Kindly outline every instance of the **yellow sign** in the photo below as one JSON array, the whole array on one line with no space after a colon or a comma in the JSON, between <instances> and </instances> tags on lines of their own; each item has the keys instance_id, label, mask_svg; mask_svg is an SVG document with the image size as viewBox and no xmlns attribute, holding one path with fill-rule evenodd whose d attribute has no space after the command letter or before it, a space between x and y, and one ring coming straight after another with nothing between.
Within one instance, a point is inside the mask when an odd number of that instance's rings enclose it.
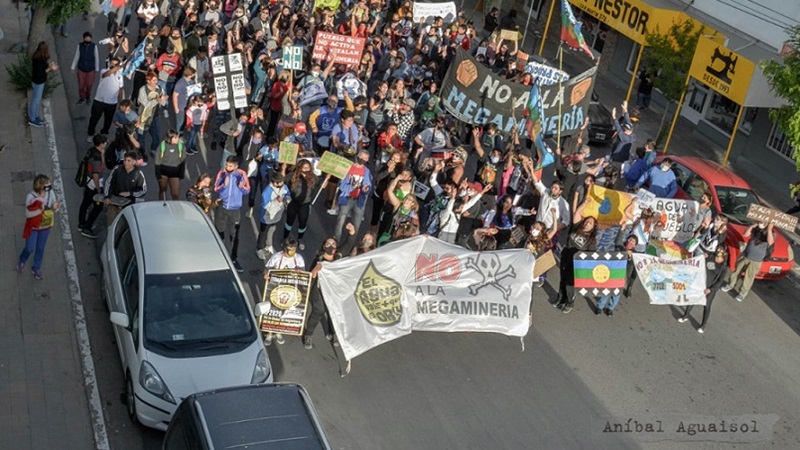
<instances>
[{"instance_id":1,"label":"yellow sign","mask_svg":"<svg viewBox=\"0 0 800 450\"><path fill-rule=\"evenodd\" d=\"M594 17L605 24L641 45L646 45L646 33L657 33L666 34L673 24L682 23L687 20L694 20L683 12L653 7L641 0L569 0L574 6ZM708 27L704 27L709 31L714 32Z\"/></svg>"},{"instance_id":2,"label":"yellow sign","mask_svg":"<svg viewBox=\"0 0 800 450\"><path fill-rule=\"evenodd\" d=\"M751 61L708 38L700 37L689 72L690 76L707 85L720 94L741 105L744 103L756 65Z\"/></svg>"},{"instance_id":3,"label":"yellow sign","mask_svg":"<svg viewBox=\"0 0 800 450\"><path fill-rule=\"evenodd\" d=\"M342 179L346 177L353 164L353 162L341 156L329 151L325 151L318 163L317 169L323 172L331 175L336 178Z\"/></svg>"},{"instance_id":4,"label":"yellow sign","mask_svg":"<svg viewBox=\"0 0 800 450\"><path fill-rule=\"evenodd\" d=\"M596 218L598 224L611 226L619 224L624 215L625 210L630 204L633 198L632 194L625 192L604 188L595 184L587 195L583 212L584 217L591 216Z\"/></svg>"},{"instance_id":5,"label":"yellow sign","mask_svg":"<svg viewBox=\"0 0 800 450\"><path fill-rule=\"evenodd\" d=\"M279 151L278 162L281 164L285 164L292 165L296 164L298 154L299 150L299 144L282 141L280 142Z\"/></svg>"}]
</instances>

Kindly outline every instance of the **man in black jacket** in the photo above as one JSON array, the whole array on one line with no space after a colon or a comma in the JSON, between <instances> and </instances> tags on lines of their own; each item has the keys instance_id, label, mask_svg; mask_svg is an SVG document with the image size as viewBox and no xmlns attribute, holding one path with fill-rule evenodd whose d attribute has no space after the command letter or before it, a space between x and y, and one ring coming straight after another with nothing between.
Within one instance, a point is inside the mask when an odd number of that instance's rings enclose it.
<instances>
[{"instance_id":1,"label":"man in black jacket","mask_svg":"<svg viewBox=\"0 0 800 450\"><path fill-rule=\"evenodd\" d=\"M105 186L104 196L107 209L107 214L108 226L112 223L123 207L137 201L142 201L147 190L146 185L146 181L144 175L136 165L138 154L134 150L126 153L122 164L114 168L111 172Z\"/></svg>"},{"instance_id":2,"label":"man in black jacket","mask_svg":"<svg viewBox=\"0 0 800 450\"><path fill-rule=\"evenodd\" d=\"M717 250L714 260L706 260L706 281L707 287L704 292L706 296L707 302L703 309L702 321L697 331L703 334L711 311L711 306L717 292L722 288L728 273L728 256L727 251L723 246ZM683 315L676 320L681 323L688 321L693 306L687 306Z\"/></svg>"}]
</instances>

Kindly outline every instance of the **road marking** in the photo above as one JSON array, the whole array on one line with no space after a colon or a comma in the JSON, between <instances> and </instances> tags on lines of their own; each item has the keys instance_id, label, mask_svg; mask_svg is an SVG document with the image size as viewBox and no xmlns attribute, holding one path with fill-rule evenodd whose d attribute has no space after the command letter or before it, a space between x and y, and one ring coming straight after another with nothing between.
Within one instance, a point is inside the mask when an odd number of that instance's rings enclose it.
<instances>
[{"instance_id":1,"label":"road marking","mask_svg":"<svg viewBox=\"0 0 800 450\"><path fill-rule=\"evenodd\" d=\"M53 187L57 197L62 200L61 214L57 214L61 231L61 237L65 247L64 252L74 323L77 334L83 369L84 383L88 397L96 450L110 450L103 411L92 357L84 306L81 293L73 240L69 220L59 157L52 123L53 119L49 100L45 99L42 103L45 121L45 132L52 162L53 174Z\"/></svg>"}]
</instances>

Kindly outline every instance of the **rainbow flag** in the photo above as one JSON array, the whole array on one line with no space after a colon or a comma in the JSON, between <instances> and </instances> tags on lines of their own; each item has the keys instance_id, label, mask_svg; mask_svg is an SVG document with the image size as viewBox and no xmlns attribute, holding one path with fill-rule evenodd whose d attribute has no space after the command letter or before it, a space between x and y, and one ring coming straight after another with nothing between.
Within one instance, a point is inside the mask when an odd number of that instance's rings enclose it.
<instances>
[{"instance_id":1,"label":"rainbow flag","mask_svg":"<svg viewBox=\"0 0 800 450\"><path fill-rule=\"evenodd\" d=\"M686 259L692 256L684 247L672 241L649 240L646 250L647 254L667 259Z\"/></svg>"},{"instance_id":2,"label":"rainbow flag","mask_svg":"<svg viewBox=\"0 0 800 450\"><path fill-rule=\"evenodd\" d=\"M582 50L588 54L594 61L595 58L593 52L585 41L581 31L582 23L577 21L572 10L572 9L567 0L562 0L562 17L561 40L564 43L572 50Z\"/></svg>"},{"instance_id":3,"label":"rainbow flag","mask_svg":"<svg viewBox=\"0 0 800 450\"><path fill-rule=\"evenodd\" d=\"M625 285L627 259L624 252L618 251L616 252L595 252L591 253L585 252L580 252L575 255L573 260L574 268L574 288L582 295L592 294L596 296L605 295L618 295Z\"/></svg>"},{"instance_id":4,"label":"rainbow flag","mask_svg":"<svg viewBox=\"0 0 800 450\"><path fill-rule=\"evenodd\" d=\"M536 170L540 169L554 163L554 158L546 146L543 139L543 134L544 110L538 85L533 83L526 108L527 114L526 127L526 131L531 140L533 140L537 151L538 159Z\"/></svg>"}]
</instances>

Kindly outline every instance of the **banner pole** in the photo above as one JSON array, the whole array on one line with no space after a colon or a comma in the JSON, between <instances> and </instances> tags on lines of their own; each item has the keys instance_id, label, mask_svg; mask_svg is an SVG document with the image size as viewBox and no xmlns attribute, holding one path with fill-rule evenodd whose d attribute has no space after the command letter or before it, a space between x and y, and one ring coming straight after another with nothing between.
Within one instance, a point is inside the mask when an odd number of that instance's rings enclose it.
<instances>
[{"instance_id":1,"label":"banner pole","mask_svg":"<svg viewBox=\"0 0 800 450\"><path fill-rule=\"evenodd\" d=\"M542 39L538 53L539 56L541 57L549 29L550 24L554 9L555 5L558 0L553 0L549 11L547 20L545 26L544 32L542 36Z\"/></svg>"},{"instance_id":2,"label":"banner pole","mask_svg":"<svg viewBox=\"0 0 800 450\"><path fill-rule=\"evenodd\" d=\"M727 149L721 165L725 167L728 161L729 157L738 127L743 113L744 107L743 105L739 105L740 109L737 115L737 117L732 130L731 135Z\"/></svg>"},{"instance_id":3,"label":"banner pole","mask_svg":"<svg viewBox=\"0 0 800 450\"><path fill-rule=\"evenodd\" d=\"M669 130L667 138L662 154L666 154L671 138L673 132L679 115L682 108L682 105L687 91L691 76L689 75L684 85L684 88L681 94L673 120ZM668 108L669 102L666 107Z\"/></svg>"},{"instance_id":4,"label":"banner pole","mask_svg":"<svg viewBox=\"0 0 800 450\"><path fill-rule=\"evenodd\" d=\"M640 62L642 57L644 46L640 44L640 47L635 65L632 76L627 93L625 101L629 102L633 87L635 82L636 76L639 70Z\"/></svg>"},{"instance_id":5,"label":"banner pole","mask_svg":"<svg viewBox=\"0 0 800 450\"><path fill-rule=\"evenodd\" d=\"M524 47L527 37L527 32L528 30L531 17L532 14L533 4L531 4L526 22L525 29L523 36L523 40L520 46L520 48L526 48Z\"/></svg>"},{"instance_id":6,"label":"banner pole","mask_svg":"<svg viewBox=\"0 0 800 450\"><path fill-rule=\"evenodd\" d=\"M562 99L559 103L558 129L557 134L557 140L556 144L558 148L561 148L561 143L560 139L561 137L562 119L563 121L562 114L563 99L562 88L562 79L564 78L559 75L559 88L558 95L562 97ZM559 61L559 71L561 74L563 67L563 45L559 44L559 49L558 53Z\"/></svg>"}]
</instances>

